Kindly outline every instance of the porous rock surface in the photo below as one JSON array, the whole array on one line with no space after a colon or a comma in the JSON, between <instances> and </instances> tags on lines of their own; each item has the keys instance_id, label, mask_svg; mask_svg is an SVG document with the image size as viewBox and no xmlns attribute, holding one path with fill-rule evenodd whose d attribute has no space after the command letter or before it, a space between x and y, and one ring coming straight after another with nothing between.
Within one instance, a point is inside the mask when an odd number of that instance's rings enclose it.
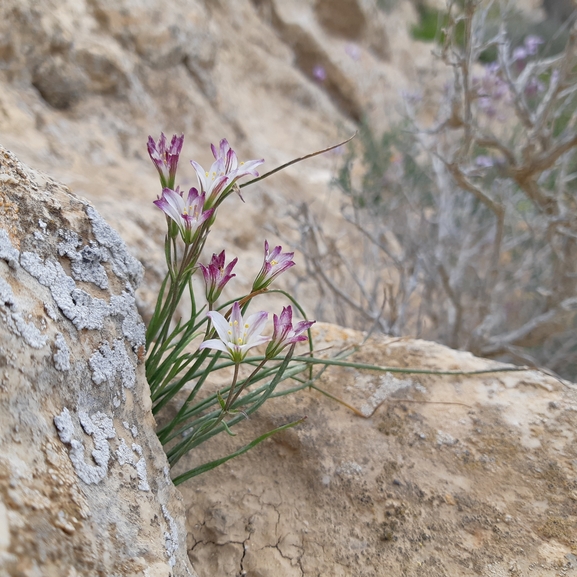
<instances>
[{"instance_id":1,"label":"porous rock surface","mask_svg":"<svg viewBox=\"0 0 577 577\"><path fill-rule=\"evenodd\" d=\"M504 365L427 341L382 336L371 339L346 359L352 362L421 370L497 372L472 375L435 375L419 373L378 373L359 368L330 367L316 385L350 405L346 407L313 390L274 399L236 429L238 436L208 443L201 456L192 453L178 465L187 468L224 455L266 431L307 415L305 423L272 437L248 453L180 486L188 508L187 519L189 555L200 577L227 575L302 577L570 577L577 572L577 386L533 370L498 372ZM314 327L317 350L330 354L362 344L364 334L321 322Z\"/></svg>"},{"instance_id":2,"label":"porous rock surface","mask_svg":"<svg viewBox=\"0 0 577 577\"><path fill-rule=\"evenodd\" d=\"M25 167L9 152L0 148L0 576L122 576L173 577L195 575L186 557L182 499L170 480L166 458L155 434L148 387L143 372L144 326L136 310L134 292L143 275L141 264L130 255L122 240L90 204L72 194L67 188Z\"/></svg>"}]
</instances>

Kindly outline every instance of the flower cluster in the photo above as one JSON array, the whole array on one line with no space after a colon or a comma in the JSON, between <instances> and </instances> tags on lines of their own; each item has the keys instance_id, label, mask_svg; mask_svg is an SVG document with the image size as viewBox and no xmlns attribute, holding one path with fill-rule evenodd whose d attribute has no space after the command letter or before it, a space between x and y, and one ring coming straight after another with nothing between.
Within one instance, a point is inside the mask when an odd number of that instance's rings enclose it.
<instances>
[{"instance_id":1,"label":"flower cluster","mask_svg":"<svg viewBox=\"0 0 577 577\"><path fill-rule=\"evenodd\" d=\"M277 246L270 252L268 241L265 240L264 249L264 261L261 270L253 283L252 292L266 289L272 283L274 279L289 268L295 265L293 260L294 252L282 253L282 246Z\"/></svg>"},{"instance_id":2,"label":"flower cluster","mask_svg":"<svg viewBox=\"0 0 577 577\"><path fill-rule=\"evenodd\" d=\"M278 384L302 371L307 365L293 357L296 344L307 339L305 333L314 322L306 320L293 324L293 312L290 306L284 307L280 315L273 315L273 329L270 335L263 334L269 315L267 311L245 314L254 299L261 298L275 279L294 264L292 252L283 252L281 245L271 249L265 240L263 264L254 281L250 292L224 303L218 301L233 277L238 258L228 261L224 250L213 255L208 263L201 258L221 203L234 192L240 193L239 179L250 176L259 178L256 169L264 159L241 162L225 138L217 146L211 145L214 161L207 172L196 161L191 161L199 183L186 191L175 184L176 174L184 136L174 136L169 145L163 133L158 140L148 138L148 152L160 176L161 194L153 203L165 215L167 227L164 245L167 272L160 288L156 304L146 330L146 376L150 391L153 414L157 414L167 406L180 405L175 414L165 420L156 433L165 448L169 463L172 467L188 452L211 437L223 432L233 435L231 428L254 412L271 396ZM302 418L260 436L245 448L222 459L198 466L176 477L175 484L211 469L262 441L272 434L299 424ZM231 365L235 366L228 386L215 394L201 395L202 387L215 373ZM205 305L199 302L195 280L203 274ZM250 351L260 345L265 353L259 357L246 358ZM181 307L182 296L189 297L188 307ZM205 334L197 348L191 349L201 334ZM178 396L185 386L188 390L182 401ZM246 394L247 387L257 383L256 387Z\"/></svg>"},{"instance_id":3,"label":"flower cluster","mask_svg":"<svg viewBox=\"0 0 577 577\"><path fill-rule=\"evenodd\" d=\"M260 333L268 319L268 313L263 310L244 319L238 302L234 302L229 320L216 311L211 311L207 314L211 320L219 338L205 341L200 345L200 349L208 348L223 351L236 363L242 362L250 349L270 341L270 337L262 336Z\"/></svg>"},{"instance_id":4,"label":"flower cluster","mask_svg":"<svg viewBox=\"0 0 577 577\"><path fill-rule=\"evenodd\" d=\"M485 74L481 76L473 76L472 81L472 87L476 94L477 107L490 119L496 118L503 121L507 116L503 108L511 104L513 97L507 83L503 78L501 66L497 61L485 66ZM525 39L523 45L516 47L513 51L510 58L513 70L518 74L524 70L530 57L537 55L540 46L544 41L536 35L528 35ZM544 83L537 77L531 75L523 88L524 95L530 98L542 93L545 89Z\"/></svg>"},{"instance_id":5,"label":"flower cluster","mask_svg":"<svg viewBox=\"0 0 577 577\"><path fill-rule=\"evenodd\" d=\"M154 202L176 225L177 229L169 227L169 235L176 230L180 231L181 236L186 244L190 244L195 237L195 233L201 225L213 216L213 211L220 202L232 190L236 190L240 193L237 182L240 178L251 175L257 177L256 167L263 163L264 159L239 162L236 154L226 139L221 139L218 150L214 145L210 146L215 159L209 171L205 171L197 162L191 161L198 178L200 192L195 188L191 188L186 199L178 187L174 187L178 163L185 136L174 135L169 147L163 132L157 142L149 135L147 147L149 154L159 174L163 191L161 197Z\"/></svg>"},{"instance_id":6,"label":"flower cluster","mask_svg":"<svg viewBox=\"0 0 577 577\"><path fill-rule=\"evenodd\" d=\"M207 302L211 305L217 300L228 281L236 275L231 273L239 258L233 259L225 268L225 251L223 250L219 255L213 254L211 261L208 266L199 263L205 282Z\"/></svg>"},{"instance_id":7,"label":"flower cluster","mask_svg":"<svg viewBox=\"0 0 577 577\"><path fill-rule=\"evenodd\" d=\"M200 191L193 187L186 194L174 185L179 157L183 143L183 136L174 136L169 147L165 137L162 133L157 143L149 136L148 145L149 154L159 173L163 188L161 197L154 201L155 205L166 214L168 225L168 238L172 243L179 234L187 248L192 245L198 249L198 254L185 253L189 259L180 271L188 270L191 276L198 268L202 272L205 286L205 296L209 306L208 316L218 337L206 340L201 344L199 350L212 349L226 353L236 364L242 362L251 348L268 342L267 358L274 358L287 346L307 339L303 333L310 328L314 321L302 321L293 328L291 306L284 307L280 315L273 315L273 335L269 337L262 336L261 332L269 315L263 310L244 319L239 301L233 303L229 319L212 309L227 284L235 275L232 271L237 262L237 257L226 265L225 251L213 255L208 265L201 264L197 259L220 202L233 190L240 192L236 181L245 176L258 176L256 169L264 160L253 160L241 163L225 138L221 140L218 148L211 144L211 149L215 159L209 171L205 171L196 161L190 161L197 174ZM278 276L295 264L293 252L282 252L282 246L271 248L265 239L263 264L253 283L250 297L241 302L246 303L255 295L264 292ZM176 255L175 249L169 244L167 255ZM173 272L178 269L169 262L169 266Z\"/></svg>"},{"instance_id":8,"label":"flower cluster","mask_svg":"<svg viewBox=\"0 0 577 577\"><path fill-rule=\"evenodd\" d=\"M163 188L173 188L177 169L178 162L184 139L184 135L179 136L175 135L173 136L169 147L167 147L166 138L162 132L157 144L149 135L147 146L148 152L160 176L161 182Z\"/></svg>"},{"instance_id":9,"label":"flower cluster","mask_svg":"<svg viewBox=\"0 0 577 577\"><path fill-rule=\"evenodd\" d=\"M516 63L519 70L521 70L525 67L528 57L537 55L540 45L544 43L544 40L538 36L534 35L528 35L524 40L523 45L515 48L512 54L512 60Z\"/></svg>"},{"instance_id":10,"label":"flower cluster","mask_svg":"<svg viewBox=\"0 0 577 577\"><path fill-rule=\"evenodd\" d=\"M307 336L302 334L309 329L316 321L300 321L293 329L292 318L292 309L290 305L283 308L279 317L273 314L273 334L270 342L267 348L266 353L267 357L272 358L279 354L286 346L307 340Z\"/></svg>"},{"instance_id":11,"label":"flower cluster","mask_svg":"<svg viewBox=\"0 0 577 577\"><path fill-rule=\"evenodd\" d=\"M254 160L239 163L236 153L231 148L227 140L221 139L218 150L214 145L210 145L215 160L208 171L205 171L200 164L195 161L190 161L196 172L200 188L207 197L206 205L209 209L216 203L218 199L224 197L230 190L234 189L235 185L240 178L251 175L258 178L258 173L255 169L264 162L264 159ZM240 197L240 190L237 186L236 189Z\"/></svg>"},{"instance_id":12,"label":"flower cluster","mask_svg":"<svg viewBox=\"0 0 577 577\"><path fill-rule=\"evenodd\" d=\"M485 67L485 74L481 77L473 76L472 84L477 96L477 107L489 118L502 117L502 114L498 114L501 105L508 104L511 100L511 95L507 84L502 78L500 74L500 67L498 63L491 63Z\"/></svg>"},{"instance_id":13,"label":"flower cluster","mask_svg":"<svg viewBox=\"0 0 577 577\"><path fill-rule=\"evenodd\" d=\"M278 355L285 348L290 345L308 340L304 334L316 321L302 321L293 327L291 306L284 307L280 315L273 315L273 335L268 337L261 334L269 314L263 310L244 319L241 311L239 302L234 302L229 319L215 311L210 311L208 315L219 338L206 340L200 346L201 350L207 348L222 351L236 363L242 362L250 349L268 342L266 357L270 359Z\"/></svg>"},{"instance_id":14,"label":"flower cluster","mask_svg":"<svg viewBox=\"0 0 577 577\"><path fill-rule=\"evenodd\" d=\"M183 192L178 189L174 190L165 187L162 192L162 196L153 202L160 209L176 224L178 229L185 244L189 245L193 243L197 236L197 232L200 226L212 216L213 209L204 210L205 200L205 194L199 194L197 188L191 188L185 200Z\"/></svg>"}]
</instances>

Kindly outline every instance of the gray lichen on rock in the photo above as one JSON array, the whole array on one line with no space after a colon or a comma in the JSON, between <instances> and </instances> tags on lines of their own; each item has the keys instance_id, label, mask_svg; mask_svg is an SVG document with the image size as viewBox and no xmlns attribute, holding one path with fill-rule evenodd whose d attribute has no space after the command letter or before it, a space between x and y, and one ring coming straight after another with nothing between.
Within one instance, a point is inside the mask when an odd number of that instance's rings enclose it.
<instances>
[{"instance_id":1,"label":"gray lichen on rock","mask_svg":"<svg viewBox=\"0 0 577 577\"><path fill-rule=\"evenodd\" d=\"M23 268L43 285L49 288L56 303L64 315L73 322L77 329L90 329L97 330L102 329L104 320L109 314L109 306L104 300L93 297L86 292L77 288L74 280L66 274L61 264L56 261L47 259L44 263L38 254L30 252L24 252L21 256L20 263Z\"/></svg>"},{"instance_id":2,"label":"gray lichen on rock","mask_svg":"<svg viewBox=\"0 0 577 577\"><path fill-rule=\"evenodd\" d=\"M11 268L15 269L18 265L19 251L13 247L7 232L3 229L0 228L0 259L6 261Z\"/></svg>"},{"instance_id":3,"label":"gray lichen on rock","mask_svg":"<svg viewBox=\"0 0 577 577\"><path fill-rule=\"evenodd\" d=\"M132 346L136 348L144 344L145 330L143 323L138 317L131 285L127 284L127 290L121 294L111 296L109 303L102 299L92 296L82 289L77 288L76 283L73 278L67 275L61 264L54 260L47 259L43 262L38 254L31 252L23 252L20 261L23 268L43 285L49 288L54 299L59 308L66 317L71 320L77 329L86 329L99 330L103 328L104 320L110 316L120 316L124 319L122 324L124 336L130 340Z\"/></svg>"},{"instance_id":4,"label":"gray lichen on rock","mask_svg":"<svg viewBox=\"0 0 577 577\"><path fill-rule=\"evenodd\" d=\"M138 313L132 287L127 282L126 290L119 295L113 295L110 300L110 314L123 317L122 326L122 331L125 338L129 340L134 350L145 344L145 326Z\"/></svg>"},{"instance_id":5,"label":"gray lichen on rock","mask_svg":"<svg viewBox=\"0 0 577 577\"><path fill-rule=\"evenodd\" d=\"M169 527L169 531L164 531L166 553L169 559L169 564L172 568L176 563L175 554L178 548L178 528L175 521L169 512L166 506L162 504L162 509L163 515Z\"/></svg>"},{"instance_id":6,"label":"gray lichen on rock","mask_svg":"<svg viewBox=\"0 0 577 577\"><path fill-rule=\"evenodd\" d=\"M77 474L86 484L99 484L108 473L108 465L110 458L110 446L108 440L115 437L116 433L111 419L99 411L91 417L85 411L80 411L78 416L82 427L86 434L92 436L95 449L90 453L96 465L87 464L85 460L85 451L84 444L73 437L75 429L70 413L65 407L59 416L54 417L54 422L59 434L61 441L71 447L69 454L70 459Z\"/></svg>"},{"instance_id":7,"label":"gray lichen on rock","mask_svg":"<svg viewBox=\"0 0 577 577\"><path fill-rule=\"evenodd\" d=\"M55 344L57 351L53 356L54 363L57 370L64 372L70 370L70 350L66 342L66 341L61 333L57 333L55 339Z\"/></svg>"},{"instance_id":8,"label":"gray lichen on rock","mask_svg":"<svg viewBox=\"0 0 577 577\"><path fill-rule=\"evenodd\" d=\"M141 458L136 462L135 466L139 482L138 486L139 490L146 491L150 491L150 487L148 482L148 478L146 462L143 454L142 447L138 444L133 443L132 446L133 451L140 455Z\"/></svg>"},{"instance_id":9,"label":"gray lichen on rock","mask_svg":"<svg viewBox=\"0 0 577 577\"><path fill-rule=\"evenodd\" d=\"M26 322L19 311L16 300L11 287L4 279L0 278L0 317L11 332L23 338L26 343L33 348L40 349L46 344L47 339L34 324Z\"/></svg>"},{"instance_id":10,"label":"gray lichen on rock","mask_svg":"<svg viewBox=\"0 0 577 577\"><path fill-rule=\"evenodd\" d=\"M134 288L138 286L142 280L144 273L141 263L129 253L124 242L119 235L101 216L93 207L87 205L86 213L92 223L93 233L98 243L109 250L111 254L111 260L112 270L119 279L129 281Z\"/></svg>"},{"instance_id":11,"label":"gray lichen on rock","mask_svg":"<svg viewBox=\"0 0 577 577\"><path fill-rule=\"evenodd\" d=\"M134 454L131 448L127 445L125 440L121 438L119 446L116 450L115 454L119 464L122 466L126 464L134 465Z\"/></svg>"},{"instance_id":12,"label":"gray lichen on rock","mask_svg":"<svg viewBox=\"0 0 577 577\"><path fill-rule=\"evenodd\" d=\"M22 337L27 344L36 349L41 349L46 343L47 339L33 323L26 322L19 310L16 298L10 285L4 279L0 278L0 317L12 333ZM19 251L14 248L6 231L0 228L0 259L6 261L11 269L16 269L18 266Z\"/></svg>"},{"instance_id":13,"label":"gray lichen on rock","mask_svg":"<svg viewBox=\"0 0 577 577\"><path fill-rule=\"evenodd\" d=\"M90 282L104 290L109 288L108 278L106 271L101 263L109 260L109 251L99 246L96 242L92 241L79 250L77 249L83 244L79 235L72 231L60 230L59 235L64 239L58 246L58 251L61 256L65 256L70 259L71 265L72 276L76 281Z\"/></svg>"},{"instance_id":14,"label":"gray lichen on rock","mask_svg":"<svg viewBox=\"0 0 577 577\"><path fill-rule=\"evenodd\" d=\"M99 385L107 381L109 386L113 387L119 375L123 387L130 389L134 387L136 376L134 366L128 354L123 340L117 339L111 349L108 342L103 343L98 350L90 358L89 363L92 370L92 379L95 384Z\"/></svg>"},{"instance_id":15,"label":"gray lichen on rock","mask_svg":"<svg viewBox=\"0 0 577 577\"><path fill-rule=\"evenodd\" d=\"M143 451L140 445L133 443L131 448L129 448L124 439L121 439L118 447L115 452L118 462L121 466L129 464L135 468L139 482L138 483L139 490L147 492L151 490L148 481L148 475L146 461L143 455ZM135 457L135 453L141 457L137 461Z\"/></svg>"},{"instance_id":16,"label":"gray lichen on rock","mask_svg":"<svg viewBox=\"0 0 577 577\"><path fill-rule=\"evenodd\" d=\"M130 424L126 421L124 421L123 424L126 430L130 431L134 439L135 438L138 436L138 430L136 426L134 425L130 426Z\"/></svg>"},{"instance_id":17,"label":"gray lichen on rock","mask_svg":"<svg viewBox=\"0 0 577 577\"><path fill-rule=\"evenodd\" d=\"M57 322L58 318L57 312L56 310L52 304L48 302L44 302L43 305L44 310L50 319Z\"/></svg>"}]
</instances>

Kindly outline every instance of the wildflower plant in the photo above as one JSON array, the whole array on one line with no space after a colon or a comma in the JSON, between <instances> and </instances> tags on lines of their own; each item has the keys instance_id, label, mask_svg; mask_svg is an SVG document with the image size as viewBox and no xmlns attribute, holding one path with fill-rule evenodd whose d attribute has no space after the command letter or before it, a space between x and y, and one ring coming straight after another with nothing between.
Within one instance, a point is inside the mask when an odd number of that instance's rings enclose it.
<instances>
[{"instance_id":1,"label":"wildflower plant","mask_svg":"<svg viewBox=\"0 0 577 577\"><path fill-rule=\"evenodd\" d=\"M153 412L160 422L157 434L165 449L170 466L174 466L182 457L216 435L223 433L235 436L234 428L256 411L269 399L311 388L346 406L359 416L366 418L365 414L317 386L315 382L328 366L335 365L391 373L474 374L496 370L466 372L384 367L355 363L345 360L355 349L341 351L331 358L318 358L313 355L310 330L315 320L292 321L295 307L304 318L304 312L294 297L284 291L271 288L277 277L295 265L293 252L284 252L281 246L272 247L265 241L262 267L256 275L250 292L222 303L223 288L236 277L233 271L238 259L228 261L224 249L204 264L203 249L222 202L234 192L240 196L240 188L271 175L289 165L343 145L348 141L294 160L261 176L255 170L264 160L241 162L225 139L212 149L215 160L208 172L197 163L191 162L198 176L198 188L193 187L186 193L174 184L184 136L174 136L169 146L163 133L157 143L150 137L147 150L160 175L161 195L154 203L166 216L165 251L167 270L146 335L147 354L146 375L150 388ZM195 467L175 477L173 481L177 484L210 470L251 449L272 435L303 422L304 417L267 432L230 454ZM272 334L267 326L269 313L263 310L249 313L248 309L269 292L281 293L291 302L272 318ZM220 371L229 376L228 385L215 391L204 392L210 377ZM195 294L192 281L194 274L204 279L204 295ZM179 305L184 298L188 298L191 312L187 318L181 317ZM295 346L309 340L309 352L300 356L295 355ZM277 388L280 383L291 379L290 387ZM240 184L239 179L253 176L251 181ZM518 368L497 368L498 372ZM164 416L169 406L171 418Z\"/></svg>"},{"instance_id":2,"label":"wildflower plant","mask_svg":"<svg viewBox=\"0 0 577 577\"><path fill-rule=\"evenodd\" d=\"M295 265L293 252L284 252L281 246L271 247L265 239L262 267L255 276L251 292L222 303L222 290L236 275L232 272L239 258L228 261L224 250L205 261L202 250L217 218L218 208L233 192L239 195L242 187L262 179L291 163L260 176L256 169L263 163L263 159L240 162L226 139L211 148L215 160L207 171L196 161L191 161L199 184L186 191L174 185L184 137L174 135L169 145L163 133L158 141L149 136L148 152L160 176L161 194L153 203L164 213L166 220L165 253L167 270L146 335L147 356L146 373L152 397L153 411L161 423L157 434L165 449L171 466L175 465L185 454L215 435L224 432L234 436L233 427L253 413L268 399L287 392L276 392L277 384L289 378L295 378L309 367L311 357L292 362L296 345L310 337L310 328L314 321L304 320L293 325L293 305L304 316L302 309L290 295L271 286L280 275ZM267 334L268 311L249 312L254 300L272 291L283 294L293 303L284 307L280 315L273 314L272 334ZM274 433L300 423L299 419L267 433L232 454L190 470L173 480L178 483L206 471L251 448ZM224 369L232 373L230 383L220 390L206 395L203 390L210 376ZM195 274L204 279L204 295L195 294L192 281ZM179 305L184 298L190 302L190 317L182 318ZM307 380L302 378L294 391L309 385L313 376L310 370ZM177 407L177 414L170 419L163 418L168 406ZM252 177L251 182L239 183L244 177Z\"/></svg>"}]
</instances>

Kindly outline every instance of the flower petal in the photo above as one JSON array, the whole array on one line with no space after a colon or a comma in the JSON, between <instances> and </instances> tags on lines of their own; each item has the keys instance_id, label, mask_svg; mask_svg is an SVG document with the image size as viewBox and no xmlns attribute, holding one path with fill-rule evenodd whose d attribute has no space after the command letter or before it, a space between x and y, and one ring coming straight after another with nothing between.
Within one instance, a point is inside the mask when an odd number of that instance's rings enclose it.
<instances>
[{"instance_id":1,"label":"flower petal","mask_svg":"<svg viewBox=\"0 0 577 577\"><path fill-rule=\"evenodd\" d=\"M211 339L200 343L199 350L208 348L223 351L221 352L229 353L229 348L219 339Z\"/></svg>"},{"instance_id":2,"label":"flower petal","mask_svg":"<svg viewBox=\"0 0 577 577\"><path fill-rule=\"evenodd\" d=\"M228 322L224 316L219 313L215 311L211 311L206 314L211 320L216 331L222 341L227 342L231 340L230 336L228 333L230 326Z\"/></svg>"},{"instance_id":3,"label":"flower petal","mask_svg":"<svg viewBox=\"0 0 577 577\"><path fill-rule=\"evenodd\" d=\"M266 322L268 318L268 313L264 311L260 311L251 315L245 320L245 324L247 324L250 326L249 333L252 334L258 331L263 327Z\"/></svg>"}]
</instances>

